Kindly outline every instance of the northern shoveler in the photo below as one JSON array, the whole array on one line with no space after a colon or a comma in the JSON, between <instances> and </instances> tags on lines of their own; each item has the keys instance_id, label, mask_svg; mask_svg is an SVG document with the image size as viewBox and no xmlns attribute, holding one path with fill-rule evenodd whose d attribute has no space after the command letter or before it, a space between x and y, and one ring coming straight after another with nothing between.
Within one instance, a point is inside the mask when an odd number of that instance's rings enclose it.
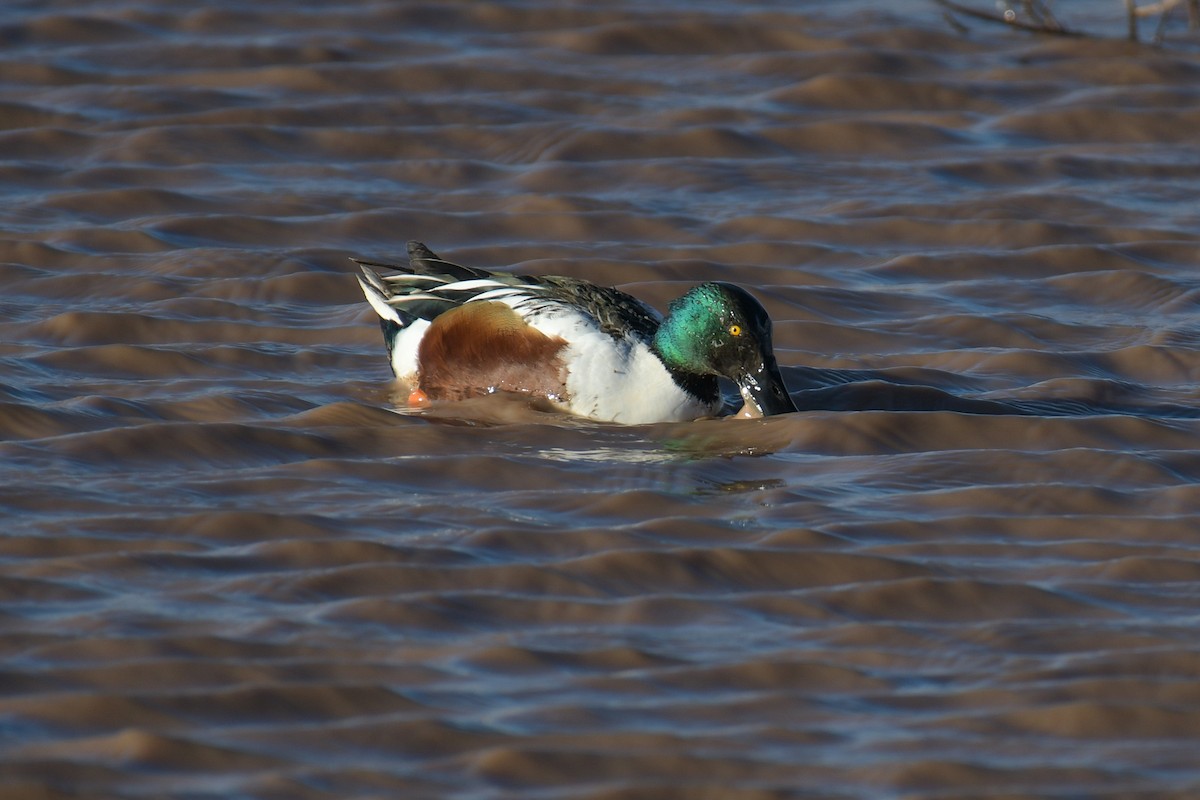
<instances>
[{"instance_id":1,"label":"northern shoveler","mask_svg":"<svg viewBox=\"0 0 1200 800\"><path fill-rule=\"evenodd\" d=\"M451 400L500 391L522 392L548 399L561 410L597 420L630 423L689 420L717 413L722 406L717 377L729 378L738 386L747 408L764 416L796 411L784 384L771 346L771 322L764 308L746 290L722 281L701 284L670 304L667 318L631 295L574 278L516 275L461 266L445 261L419 242L408 242L409 267L355 260L363 271L359 281L369 303L378 314L394 375L420 390L416 396ZM396 274L380 275L378 268L393 270Z\"/></svg>"}]
</instances>

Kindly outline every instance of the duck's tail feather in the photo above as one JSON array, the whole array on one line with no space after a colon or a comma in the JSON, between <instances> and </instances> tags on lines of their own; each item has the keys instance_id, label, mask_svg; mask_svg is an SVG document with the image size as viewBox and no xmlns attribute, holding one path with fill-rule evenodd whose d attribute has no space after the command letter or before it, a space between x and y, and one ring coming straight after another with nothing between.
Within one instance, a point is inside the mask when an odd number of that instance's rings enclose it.
<instances>
[{"instance_id":1,"label":"duck's tail feather","mask_svg":"<svg viewBox=\"0 0 1200 800\"><path fill-rule=\"evenodd\" d=\"M382 320L390 320L403 327L411 323L412 319L402 315L398 308L389 302L390 298L387 287L383 285L379 275L368 267L360 263L364 275L358 277L359 282L366 299Z\"/></svg>"},{"instance_id":2,"label":"duck's tail feather","mask_svg":"<svg viewBox=\"0 0 1200 800\"><path fill-rule=\"evenodd\" d=\"M382 320L394 322L402 328L408 327L416 319L432 320L440 314L460 304L461 300L431 293L451 282L447 279L428 275L418 275L401 273L383 276L376 272L376 268L392 268L391 265L355 260L362 272L358 279L366 299Z\"/></svg>"},{"instance_id":3,"label":"duck's tail feather","mask_svg":"<svg viewBox=\"0 0 1200 800\"><path fill-rule=\"evenodd\" d=\"M352 258L363 272L359 280L366 298L382 320L394 322L403 328L417 319L432 320L442 313L482 295L497 291L511 293L515 291L538 293L543 287L539 279L466 267L443 260L422 243L413 241L408 244L410 263L406 266ZM390 274L380 274L379 270L385 270Z\"/></svg>"},{"instance_id":4,"label":"duck's tail feather","mask_svg":"<svg viewBox=\"0 0 1200 800\"><path fill-rule=\"evenodd\" d=\"M410 271L424 276L448 278L444 282L469 280L474 279L488 279L493 277L493 273L486 270L463 266L444 260L422 243L417 241L408 241L407 246L410 263Z\"/></svg>"}]
</instances>

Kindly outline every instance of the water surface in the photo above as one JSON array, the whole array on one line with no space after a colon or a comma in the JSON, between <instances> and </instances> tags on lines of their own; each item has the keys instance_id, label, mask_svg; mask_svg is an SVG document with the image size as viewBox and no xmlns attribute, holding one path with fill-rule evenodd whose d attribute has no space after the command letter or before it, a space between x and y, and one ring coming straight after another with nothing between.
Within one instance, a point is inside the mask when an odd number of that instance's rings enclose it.
<instances>
[{"instance_id":1,"label":"water surface","mask_svg":"<svg viewBox=\"0 0 1200 800\"><path fill-rule=\"evenodd\" d=\"M209 3L9 2L0 14L0 582L0 793L7 797L349 798L1189 798L1200 795L1200 544L1200 205L1200 54L1177 26L1162 50L1104 39L1038 39L974 23L962 34L932 4L814 3ZM625 428L571 420L505 397L399 415L375 317L360 295L348 257L396 258L411 237L462 263L582 277L626 289L660 308L700 280L735 280L760 296L774 318L778 357L801 414ZM1121 34L1118 12L1099 31Z\"/></svg>"}]
</instances>

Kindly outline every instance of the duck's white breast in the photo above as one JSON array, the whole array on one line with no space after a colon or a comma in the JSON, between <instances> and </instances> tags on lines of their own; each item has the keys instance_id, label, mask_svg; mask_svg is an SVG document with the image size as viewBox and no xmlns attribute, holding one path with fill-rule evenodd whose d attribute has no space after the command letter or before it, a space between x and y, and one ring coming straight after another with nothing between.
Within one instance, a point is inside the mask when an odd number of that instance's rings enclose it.
<instances>
[{"instance_id":1,"label":"duck's white breast","mask_svg":"<svg viewBox=\"0 0 1200 800\"><path fill-rule=\"evenodd\" d=\"M598 420L632 424L689 420L716 413L720 403L707 404L687 393L675 383L667 369L644 341L633 335L617 338L600 329L592 317L568 306L557 306L526 315L527 323L549 336L559 337L568 342L562 355L568 367L566 409L572 413Z\"/></svg>"}]
</instances>

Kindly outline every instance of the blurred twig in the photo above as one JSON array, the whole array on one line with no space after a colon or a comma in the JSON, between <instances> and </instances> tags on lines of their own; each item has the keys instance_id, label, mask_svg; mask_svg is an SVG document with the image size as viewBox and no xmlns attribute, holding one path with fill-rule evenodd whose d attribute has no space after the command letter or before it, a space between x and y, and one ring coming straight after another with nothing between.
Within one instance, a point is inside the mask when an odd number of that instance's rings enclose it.
<instances>
[{"instance_id":1,"label":"blurred twig","mask_svg":"<svg viewBox=\"0 0 1200 800\"><path fill-rule=\"evenodd\" d=\"M1087 36L1084 33L1070 29L1060 24L1038 0L1028 0L1023 5L1037 9L1029 20L1022 19L1014 10L1008 9L1001 15L968 7L953 0L934 0L939 4L957 14L1007 25L1011 27L1036 33L1072 37Z\"/></svg>"},{"instance_id":2,"label":"blurred twig","mask_svg":"<svg viewBox=\"0 0 1200 800\"><path fill-rule=\"evenodd\" d=\"M1138 41L1138 19L1159 14L1159 22L1154 37L1156 43L1161 42L1164 27L1168 14L1175 8L1186 3L1189 29L1195 30L1200 27L1200 0L1158 0L1154 2L1138 5L1135 0L1125 0L1129 23L1129 37L1131 41Z\"/></svg>"},{"instance_id":3,"label":"blurred twig","mask_svg":"<svg viewBox=\"0 0 1200 800\"><path fill-rule=\"evenodd\" d=\"M953 19L954 14L1006 25L1018 29L1040 34L1073 37L1090 37L1088 33L1062 25L1044 0L1018 0L1020 11L1010 6L997 13L976 9L955 0L933 0L947 10L946 19ZM1200 0L1155 0L1139 4L1137 0L1124 0L1128 23L1128 37L1132 42L1139 39L1139 19L1158 15L1159 21L1154 37L1156 43L1161 41L1167 16L1177 7L1186 6L1189 29L1200 29ZM961 28L961 24L954 21L954 26Z\"/></svg>"}]
</instances>

